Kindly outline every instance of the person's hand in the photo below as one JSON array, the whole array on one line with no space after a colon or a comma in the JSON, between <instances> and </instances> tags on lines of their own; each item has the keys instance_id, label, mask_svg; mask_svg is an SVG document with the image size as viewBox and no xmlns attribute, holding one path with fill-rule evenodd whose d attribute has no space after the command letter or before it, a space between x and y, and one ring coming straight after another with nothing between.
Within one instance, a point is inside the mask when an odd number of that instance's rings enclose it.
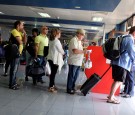
<instances>
[{"instance_id":1,"label":"person's hand","mask_svg":"<svg viewBox=\"0 0 135 115\"><path fill-rule=\"evenodd\" d=\"M84 52L85 55L87 53L87 49L86 48L83 50Z\"/></svg>"},{"instance_id":2,"label":"person's hand","mask_svg":"<svg viewBox=\"0 0 135 115\"><path fill-rule=\"evenodd\" d=\"M26 34L26 32L24 28L22 31L23 34Z\"/></svg>"}]
</instances>

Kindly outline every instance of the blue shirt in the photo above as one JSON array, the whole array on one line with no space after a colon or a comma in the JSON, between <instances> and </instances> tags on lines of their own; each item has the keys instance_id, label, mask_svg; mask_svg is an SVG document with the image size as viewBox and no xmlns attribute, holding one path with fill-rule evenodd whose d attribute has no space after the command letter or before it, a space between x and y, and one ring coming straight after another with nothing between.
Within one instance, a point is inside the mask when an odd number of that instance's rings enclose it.
<instances>
[{"instance_id":1,"label":"blue shirt","mask_svg":"<svg viewBox=\"0 0 135 115\"><path fill-rule=\"evenodd\" d=\"M125 36L124 36L123 40L121 44L121 52L123 52L120 57L119 59L115 60L112 61L112 65L116 65L121 67L129 71L130 71L135 58L135 53L134 40L133 36L130 34Z\"/></svg>"}]
</instances>

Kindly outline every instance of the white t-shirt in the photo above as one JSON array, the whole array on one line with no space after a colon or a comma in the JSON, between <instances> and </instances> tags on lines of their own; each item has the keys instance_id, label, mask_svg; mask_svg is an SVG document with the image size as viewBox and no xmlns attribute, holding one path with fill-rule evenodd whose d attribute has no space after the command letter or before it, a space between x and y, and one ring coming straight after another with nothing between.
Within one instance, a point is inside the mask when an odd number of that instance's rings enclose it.
<instances>
[{"instance_id":1,"label":"white t-shirt","mask_svg":"<svg viewBox=\"0 0 135 115\"><path fill-rule=\"evenodd\" d=\"M69 53L68 64L72 65L81 66L82 64L83 59L84 55L85 54L75 54L73 53L73 49L83 50L82 42L78 40L77 36L73 37L75 38L72 38L69 44Z\"/></svg>"}]
</instances>

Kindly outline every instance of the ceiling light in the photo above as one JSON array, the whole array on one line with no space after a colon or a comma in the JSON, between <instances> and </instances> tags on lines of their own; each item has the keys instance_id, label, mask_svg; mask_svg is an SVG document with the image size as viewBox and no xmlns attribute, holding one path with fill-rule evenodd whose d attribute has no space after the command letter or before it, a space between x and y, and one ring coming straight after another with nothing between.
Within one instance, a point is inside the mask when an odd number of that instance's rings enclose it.
<instances>
[{"instance_id":1,"label":"ceiling light","mask_svg":"<svg viewBox=\"0 0 135 115\"><path fill-rule=\"evenodd\" d=\"M91 27L91 30L98 30L98 27Z\"/></svg>"},{"instance_id":2,"label":"ceiling light","mask_svg":"<svg viewBox=\"0 0 135 115\"><path fill-rule=\"evenodd\" d=\"M51 24L56 27L60 27L60 25L58 24Z\"/></svg>"},{"instance_id":3,"label":"ceiling light","mask_svg":"<svg viewBox=\"0 0 135 115\"><path fill-rule=\"evenodd\" d=\"M2 12L0 12L0 14L5 14Z\"/></svg>"},{"instance_id":4,"label":"ceiling light","mask_svg":"<svg viewBox=\"0 0 135 115\"><path fill-rule=\"evenodd\" d=\"M80 9L82 7L78 6L75 6L75 8Z\"/></svg>"},{"instance_id":5,"label":"ceiling light","mask_svg":"<svg viewBox=\"0 0 135 115\"><path fill-rule=\"evenodd\" d=\"M92 21L98 22L102 22L103 18L101 17L94 17L93 16Z\"/></svg>"},{"instance_id":6,"label":"ceiling light","mask_svg":"<svg viewBox=\"0 0 135 115\"><path fill-rule=\"evenodd\" d=\"M47 17L50 18L51 16L49 14L45 13L37 13L43 17Z\"/></svg>"}]
</instances>

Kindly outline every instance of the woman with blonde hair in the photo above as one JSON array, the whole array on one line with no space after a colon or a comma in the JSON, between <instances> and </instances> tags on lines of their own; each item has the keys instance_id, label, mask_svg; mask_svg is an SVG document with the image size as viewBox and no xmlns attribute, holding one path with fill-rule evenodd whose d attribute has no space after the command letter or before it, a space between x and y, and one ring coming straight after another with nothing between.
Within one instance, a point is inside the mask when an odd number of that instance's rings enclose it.
<instances>
[{"instance_id":1,"label":"woman with blonde hair","mask_svg":"<svg viewBox=\"0 0 135 115\"><path fill-rule=\"evenodd\" d=\"M51 92L57 92L57 88L55 86L55 77L58 69L60 71L63 64L63 59L64 51L62 47L61 42L60 43L59 39L61 36L61 32L60 30L56 28L57 29L52 29L50 35L49 48L49 52L47 58L50 65L51 71L50 80L49 87L48 91Z\"/></svg>"}]
</instances>

